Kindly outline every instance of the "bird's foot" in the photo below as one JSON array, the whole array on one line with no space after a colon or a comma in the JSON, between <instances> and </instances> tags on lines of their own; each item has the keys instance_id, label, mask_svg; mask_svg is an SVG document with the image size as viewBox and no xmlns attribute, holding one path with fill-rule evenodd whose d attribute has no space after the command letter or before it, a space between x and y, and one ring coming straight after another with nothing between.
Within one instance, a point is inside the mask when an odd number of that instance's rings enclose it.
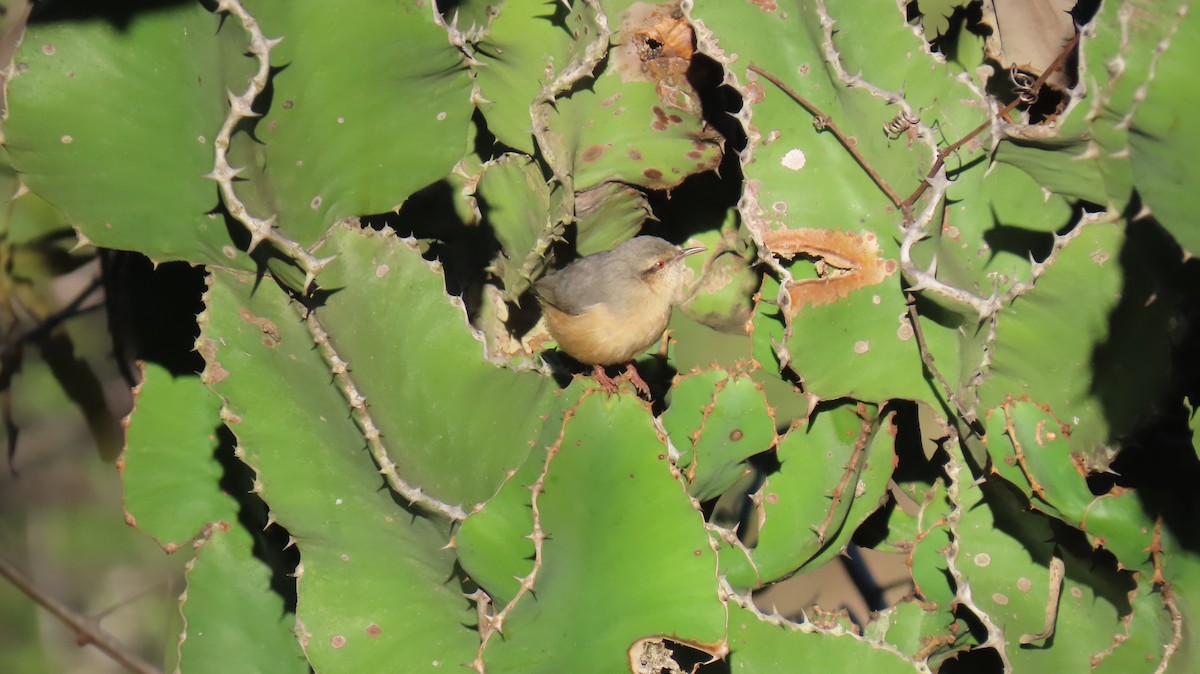
<instances>
[{"instance_id":1,"label":"bird's foot","mask_svg":"<svg viewBox=\"0 0 1200 674\"><path fill-rule=\"evenodd\" d=\"M605 368L600 365L593 365L593 376L604 391L610 394L617 393L619 382L628 381L640 393L649 400L650 394L649 386L640 375L634 364L630 362L623 373L614 378L609 376Z\"/></svg>"},{"instance_id":2,"label":"bird's foot","mask_svg":"<svg viewBox=\"0 0 1200 674\"><path fill-rule=\"evenodd\" d=\"M650 396L650 390L648 385L642 378L638 372L633 362L630 362L627 366L625 373L622 376L628 380L634 387L648 399Z\"/></svg>"},{"instance_id":3,"label":"bird's foot","mask_svg":"<svg viewBox=\"0 0 1200 674\"><path fill-rule=\"evenodd\" d=\"M594 366L594 377L597 382L605 392L612 394L617 392L619 379L610 378L603 365L596 364Z\"/></svg>"}]
</instances>

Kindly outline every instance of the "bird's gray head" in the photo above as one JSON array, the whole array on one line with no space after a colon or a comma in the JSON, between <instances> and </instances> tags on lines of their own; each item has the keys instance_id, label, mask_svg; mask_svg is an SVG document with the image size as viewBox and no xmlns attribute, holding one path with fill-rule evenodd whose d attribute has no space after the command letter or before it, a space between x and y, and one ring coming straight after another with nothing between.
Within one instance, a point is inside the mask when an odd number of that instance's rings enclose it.
<instances>
[{"instance_id":1,"label":"bird's gray head","mask_svg":"<svg viewBox=\"0 0 1200 674\"><path fill-rule=\"evenodd\" d=\"M661 238L652 236L639 236L627 241L611 251L608 262L611 266L612 273L618 277L631 280L638 279L645 283L658 294L666 294L673 298L688 277L689 270L683 263L683 257L706 250L701 247L682 249Z\"/></svg>"}]
</instances>

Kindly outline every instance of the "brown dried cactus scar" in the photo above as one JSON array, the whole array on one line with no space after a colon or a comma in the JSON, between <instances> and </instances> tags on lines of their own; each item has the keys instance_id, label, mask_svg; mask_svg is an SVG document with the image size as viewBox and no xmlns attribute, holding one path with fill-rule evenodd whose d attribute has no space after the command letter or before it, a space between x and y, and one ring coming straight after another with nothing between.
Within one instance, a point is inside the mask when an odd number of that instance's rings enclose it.
<instances>
[{"instance_id":1,"label":"brown dried cactus scar","mask_svg":"<svg viewBox=\"0 0 1200 674\"><path fill-rule=\"evenodd\" d=\"M545 314L549 331L563 351L582 363L593 365L596 378L607 391L616 391L616 383L605 372L603 366L627 363L627 375L638 390L648 395L649 389L630 361L661 337L666 328L679 291L686 278L685 257L705 250L702 246L683 249L657 237L640 235L611 250L586 256L538 281L533 288Z\"/></svg>"}]
</instances>

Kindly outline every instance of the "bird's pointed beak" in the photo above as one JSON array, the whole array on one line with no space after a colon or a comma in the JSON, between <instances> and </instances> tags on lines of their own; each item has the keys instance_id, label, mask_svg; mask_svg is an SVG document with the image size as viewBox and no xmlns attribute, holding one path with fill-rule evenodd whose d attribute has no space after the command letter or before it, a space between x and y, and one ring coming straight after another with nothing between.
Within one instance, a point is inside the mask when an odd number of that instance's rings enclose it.
<instances>
[{"instance_id":1,"label":"bird's pointed beak","mask_svg":"<svg viewBox=\"0 0 1200 674\"><path fill-rule=\"evenodd\" d=\"M685 257L708 250L704 247L691 247L680 250L675 256L674 260L680 260Z\"/></svg>"}]
</instances>

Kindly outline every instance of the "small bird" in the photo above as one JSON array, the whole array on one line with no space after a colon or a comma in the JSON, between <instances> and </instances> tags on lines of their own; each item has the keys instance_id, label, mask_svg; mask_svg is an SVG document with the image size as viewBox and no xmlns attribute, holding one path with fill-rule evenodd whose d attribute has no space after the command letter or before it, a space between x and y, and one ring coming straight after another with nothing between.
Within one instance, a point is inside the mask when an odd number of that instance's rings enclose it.
<instances>
[{"instance_id":1,"label":"small bird","mask_svg":"<svg viewBox=\"0 0 1200 674\"><path fill-rule=\"evenodd\" d=\"M681 248L655 236L637 236L608 251L585 256L534 283L534 292L542 307L550 333L563 351L582 363L593 365L596 378L607 391L616 391L616 381L608 377L603 366L627 363L626 375L638 390L649 396L649 388L632 364L633 357L645 350L664 333L687 271L682 258L706 250L702 247Z\"/></svg>"}]
</instances>

